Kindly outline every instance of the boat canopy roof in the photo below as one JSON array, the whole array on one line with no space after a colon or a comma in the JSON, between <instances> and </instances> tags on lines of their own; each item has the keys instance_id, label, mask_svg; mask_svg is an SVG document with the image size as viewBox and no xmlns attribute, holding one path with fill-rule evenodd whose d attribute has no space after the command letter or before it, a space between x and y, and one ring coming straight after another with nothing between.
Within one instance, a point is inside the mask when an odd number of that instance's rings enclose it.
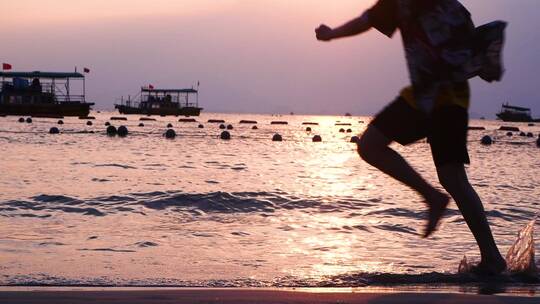
<instances>
[{"instance_id":1,"label":"boat canopy roof","mask_svg":"<svg viewBox=\"0 0 540 304\"><path fill-rule=\"evenodd\" d=\"M44 78L57 79L78 78L84 78L83 74L76 72L48 72L34 71L32 72L0 72L0 77L17 78Z\"/></svg>"},{"instance_id":2,"label":"boat canopy roof","mask_svg":"<svg viewBox=\"0 0 540 304\"><path fill-rule=\"evenodd\" d=\"M529 110L531 109L522 107L507 105L509 104L504 104L503 107L504 109L508 109L518 111L531 111Z\"/></svg>"},{"instance_id":3,"label":"boat canopy roof","mask_svg":"<svg viewBox=\"0 0 540 304\"><path fill-rule=\"evenodd\" d=\"M156 89L142 88L142 92L155 93L165 93L163 94L172 93L198 93L198 91L194 89Z\"/></svg>"}]
</instances>

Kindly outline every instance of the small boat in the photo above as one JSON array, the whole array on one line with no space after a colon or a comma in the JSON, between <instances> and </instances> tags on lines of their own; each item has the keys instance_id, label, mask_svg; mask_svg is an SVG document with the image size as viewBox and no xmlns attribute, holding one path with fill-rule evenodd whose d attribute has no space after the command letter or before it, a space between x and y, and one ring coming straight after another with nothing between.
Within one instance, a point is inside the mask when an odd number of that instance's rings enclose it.
<instances>
[{"instance_id":1,"label":"small boat","mask_svg":"<svg viewBox=\"0 0 540 304\"><path fill-rule=\"evenodd\" d=\"M48 117L55 118L69 116L88 117L90 109L94 104L86 102L85 93L85 76L77 72L42 72L38 71L30 72L2 72L0 74L1 79L0 102L0 114L5 115L25 115L37 117ZM74 94L70 85L72 81L77 81L82 82L78 94Z\"/></svg>"},{"instance_id":2,"label":"small boat","mask_svg":"<svg viewBox=\"0 0 540 304\"><path fill-rule=\"evenodd\" d=\"M502 105L501 111L496 116L503 121L508 122L529 122L540 121L540 119L533 119L531 115L531 109L527 108L509 105L508 103Z\"/></svg>"},{"instance_id":3,"label":"small boat","mask_svg":"<svg viewBox=\"0 0 540 304\"><path fill-rule=\"evenodd\" d=\"M139 101L133 102L130 97L125 102L122 96L121 104L115 104L115 108L122 114L156 115L165 116L173 115L176 116L199 116L203 109L198 106L198 90L192 89L155 89L152 87L142 87L139 96Z\"/></svg>"}]
</instances>

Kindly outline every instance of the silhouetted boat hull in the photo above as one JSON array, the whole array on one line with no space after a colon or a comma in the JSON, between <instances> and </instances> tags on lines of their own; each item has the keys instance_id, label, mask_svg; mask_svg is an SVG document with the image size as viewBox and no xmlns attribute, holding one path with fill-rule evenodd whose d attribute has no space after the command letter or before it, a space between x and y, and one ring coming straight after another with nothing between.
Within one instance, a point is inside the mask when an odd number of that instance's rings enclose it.
<instances>
[{"instance_id":1,"label":"silhouetted boat hull","mask_svg":"<svg viewBox=\"0 0 540 304\"><path fill-rule=\"evenodd\" d=\"M115 105L115 107L120 112L118 113L128 115L132 114L147 115L164 115L173 116L171 115L178 116L199 116L203 108L193 107L184 107L178 108L174 107L168 108L160 107L162 108L156 108L152 109L135 107L131 107L124 105Z\"/></svg>"},{"instance_id":2,"label":"silhouetted boat hull","mask_svg":"<svg viewBox=\"0 0 540 304\"><path fill-rule=\"evenodd\" d=\"M90 109L95 103L86 103L85 90L85 76L77 72L43 72L39 71L27 72L6 72L2 71L0 74L1 82L0 101L0 115L19 115L39 117L50 117L54 118L68 116L85 117L89 115ZM73 92L70 88L70 84L74 81L78 81L82 82L82 88Z\"/></svg>"},{"instance_id":3,"label":"silhouetted boat hull","mask_svg":"<svg viewBox=\"0 0 540 304\"><path fill-rule=\"evenodd\" d=\"M61 103L55 104L45 103L23 104L0 104L0 114L5 115L19 115L39 117L49 117L53 118L67 116L88 116L90 111L90 107L95 104L91 103L78 103L72 102L70 103Z\"/></svg>"},{"instance_id":4,"label":"silhouetted boat hull","mask_svg":"<svg viewBox=\"0 0 540 304\"><path fill-rule=\"evenodd\" d=\"M528 108L514 106L507 104L502 104L502 110L496 115L501 120L507 122L536 122L540 121L540 119L533 119L531 115L531 110Z\"/></svg>"},{"instance_id":5,"label":"silhouetted boat hull","mask_svg":"<svg viewBox=\"0 0 540 304\"><path fill-rule=\"evenodd\" d=\"M203 109L199 107L198 98L199 91L193 88L183 89L156 89L153 87L142 87L141 89L139 101L133 101L128 96L128 100L124 100L122 96L121 104L115 104L115 108L122 114L156 115L165 116L199 116Z\"/></svg>"}]
</instances>

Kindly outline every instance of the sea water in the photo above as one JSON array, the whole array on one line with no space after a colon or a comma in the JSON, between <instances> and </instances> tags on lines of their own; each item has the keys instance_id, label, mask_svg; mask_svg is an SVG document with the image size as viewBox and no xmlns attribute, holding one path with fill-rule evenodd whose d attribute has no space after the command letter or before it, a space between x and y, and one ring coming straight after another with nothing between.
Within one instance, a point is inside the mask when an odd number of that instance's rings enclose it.
<instances>
[{"instance_id":1,"label":"sea water","mask_svg":"<svg viewBox=\"0 0 540 304\"><path fill-rule=\"evenodd\" d=\"M153 117L157 121L144 121L144 127L138 127L140 116L128 116L128 121L111 121L114 126L126 125L131 133L125 138L106 136L104 125L114 113L91 113L96 117L91 126L76 118L65 118L63 126L57 124L58 119L34 118L32 124L16 122L19 117L0 117L0 285L168 286L348 286L375 284L462 283L476 280L457 275L457 268L464 255L474 262L478 260L477 246L455 204L451 205L438 232L427 241L420 237L425 222L426 207L417 194L360 160L350 137L364 132L370 117L307 116L289 115L284 116L205 113L194 123L179 123L177 117ZM472 120L471 125L485 127L483 131L469 131L469 147L472 163L468 169L470 180L481 196L497 242L504 255L511 250L522 227L530 227L520 238L528 252L534 251L531 221L540 210L540 149L535 146L535 139L496 131L503 122ZM406 147L392 145L430 182L438 184L428 144L422 141ZM210 119L222 119L233 126L230 141L219 140L219 124L206 123ZM540 126L504 123L538 136ZM173 141L162 137L170 122L178 135ZM491 135L496 141L492 146L481 146L480 137ZM239 124L240 119L258 121L256 131L250 125ZM56 125L62 134L51 135L47 132ZM272 142L275 133L282 135L283 142ZM309 133L304 122L317 122ZM312 143L313 135L321 135L323 142ZM272 125L271 121L287 121L288 125Z\"/></svg>"}]
</instances>

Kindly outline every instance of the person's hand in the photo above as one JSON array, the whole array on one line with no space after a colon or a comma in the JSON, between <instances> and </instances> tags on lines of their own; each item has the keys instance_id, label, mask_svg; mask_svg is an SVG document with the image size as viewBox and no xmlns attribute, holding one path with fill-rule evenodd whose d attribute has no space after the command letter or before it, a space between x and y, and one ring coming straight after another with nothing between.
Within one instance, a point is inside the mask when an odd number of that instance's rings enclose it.
<instances>
[{"instance_id":1,"label":"person's hand","mask_svg":"<svg viewBox=\"0 0 540 304\"><path fill-rule=\"evenodd\" d=\"M333 30L331 28L324 24L322 24L315 30L317 39L321 41L329 41L333 39L332 34Z\"/></svg>"}]
</instances>

